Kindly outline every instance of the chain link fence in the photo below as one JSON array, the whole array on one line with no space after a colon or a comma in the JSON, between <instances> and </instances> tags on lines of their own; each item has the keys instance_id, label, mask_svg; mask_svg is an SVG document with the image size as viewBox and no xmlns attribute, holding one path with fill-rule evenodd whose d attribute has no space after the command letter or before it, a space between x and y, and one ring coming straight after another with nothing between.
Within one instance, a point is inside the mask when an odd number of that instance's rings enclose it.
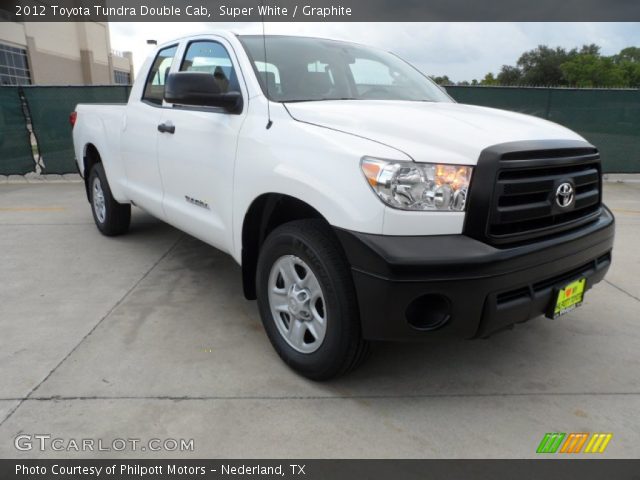
<instances>
[{"instance_id":1,"label":"chain link fence","mask_svg":"<svg viewBox=\"0 0 640 480\"><path fill-rule=\"evenodd\" d=\"M29 132L27 126L22 98L18 87L0 87L0 174L9 175L16 174L20 175L35 170L34 154Z\"/></svg>"},{"instance_id":2,"label":"chain link fence","mask_svg":"<svg viewBox=\"0 0 640 480\"><path fill-rule=\"evenodd\" d=\"M580 134L600 149L605 173L640 173L640 90L573 89L510 87L484 87L450 86L446 89L457 102L499 108L535 115L564 125ZM23 175L31 172L64 174L76 172L70 126L67 118L78 103L126 103L130 89L128 86L36 86L15 87L1 86L0 91L0 175Z\"/></svg>"},{"instance_id":3,"label":"chain link fence","mask_svg":"<svg viewBox=\"0 0 640 480\"><path fill-rule=\"evenodd\" d=\"M38 150L42 166L42 173L62 174L76 172L72 139L71 125L68 120L70 114L79 103L127 103L129 91L129 86L94 86L60 87L55 86L39 87L25 87L23 90L37 143Z\"/></svg>"},{"instance_id":4,"label":"chain link fence","mask_svg":"<svg viewBox=\"0 0 640 480\"><path fill-rule=\"evenodd\" d=\"M57 174L73 173L77 171L74 156L69 116L78 103L127 103L130 86L28 86L18 87L0 86L0 175L24 175L30 173Z\"/></svg>"}]
</instances>

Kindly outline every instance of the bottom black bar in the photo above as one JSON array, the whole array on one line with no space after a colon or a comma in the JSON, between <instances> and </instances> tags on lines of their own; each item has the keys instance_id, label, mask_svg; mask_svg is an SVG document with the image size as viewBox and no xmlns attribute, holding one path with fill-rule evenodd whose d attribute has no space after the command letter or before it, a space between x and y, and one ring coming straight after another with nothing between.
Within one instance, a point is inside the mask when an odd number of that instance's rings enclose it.
<instances>
[{"instance_id":1,"label":"bottom black bar","mask_svg":"<svg viewBox=\"0 0 640 480\"><path fill-rule=\"evenodd\" d=\"M421 479L437 480L466 479L485 479L489 480L510 479L526 480L530 479L569 478L584 480L611 478L618 480L637 479L640 471L640 460L552 459L505 460L207 460L14 460L2 459L0 463L0 476L1 480L26 479L60 480L83 479L143 479L150 480L173 479L200 479L207 480L230 479L265 479L345 480L362 479L372 480Z\"/></svg>"}]
</instances>

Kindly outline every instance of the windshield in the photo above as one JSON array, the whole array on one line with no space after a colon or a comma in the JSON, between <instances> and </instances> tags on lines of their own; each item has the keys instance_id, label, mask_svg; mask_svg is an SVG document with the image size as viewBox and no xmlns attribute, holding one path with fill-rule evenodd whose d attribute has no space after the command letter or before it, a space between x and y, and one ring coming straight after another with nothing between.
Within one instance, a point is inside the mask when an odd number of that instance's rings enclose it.
<instances>
[{"instance_id":1,"label":"windshield","mask_svg":"<svg viewBox=\"0 0 640 480\"><path fill-rule=\"evenodd\" d=\"M238 36L252 61L264 93L271 100L281 102L332 100L393 100L447 102L452 101L438 86L412 66L390 53L354 44L323 39L285 36L266 36L266 63L264 53L263 36Z\"/></svg>"}]
</instances>

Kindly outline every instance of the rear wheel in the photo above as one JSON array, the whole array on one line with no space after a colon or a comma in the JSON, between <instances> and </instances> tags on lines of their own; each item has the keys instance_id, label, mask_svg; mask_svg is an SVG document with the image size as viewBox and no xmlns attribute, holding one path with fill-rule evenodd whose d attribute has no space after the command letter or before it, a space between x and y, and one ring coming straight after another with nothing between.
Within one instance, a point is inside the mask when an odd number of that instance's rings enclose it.
<instances>
[{"instance_id":1,"label":"rear wheel","mask_svg":"<svg viewBox=\"0 0 640 480\"><path fill-rule=\"evenodd\" d=\"M302 220L285 224L276 229L267 237L260 251L256 280L258 303L263 323L270 340L279 355L291 368L310 379L323 380L342 375L353 369L364 359L369 345L362 339L356 298L349 267L342 251L329 226L318 220Z\"/></svg>"},{"instance_id":2,"label":"rear wheel","mask_svg":"<svg viewBox=\"0 0 640 480\"><path fill-rule=\"evenodd\" d=\"M131 214L131 206L128 204L119 204L113 197L103 167L102 163L97 163L91 169L88 180L90 202L95 223L102 234L109 236L121 235L129 229Z\"/></svg>"}]
</instances>

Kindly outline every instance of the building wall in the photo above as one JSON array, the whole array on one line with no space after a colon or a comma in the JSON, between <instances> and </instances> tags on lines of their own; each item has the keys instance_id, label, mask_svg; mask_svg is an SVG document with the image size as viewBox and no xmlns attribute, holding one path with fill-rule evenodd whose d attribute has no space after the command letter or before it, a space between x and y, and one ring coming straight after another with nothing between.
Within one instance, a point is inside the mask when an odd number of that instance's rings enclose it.
<instances>
[{"instance_id":1,"label":"building wall","mask_svg":"<svg viewBox=\"0 0 640 480\"><path fill-rule=\"evenodd\" d=\"M2 25L2 29L0 29L0 39L14 46L19 46L23 45L25 41L24 28L22 24L18 23L8 22L4 22Z\"/></svg>"},{"instance_id":2,"label":"building wall","mask_svg":"<svg viewBox=\"0 0 640 480\"><path fill-rule=\"evenodd\" d=\"M111 50L108 22L71 22L31 23L3 22L0 32L0 43L26 49L29 63L32 84L49 85L106 85L115 83L114 69L129 74L129 79L134 80L131 54L114 54Z\"/></svg>"}]
</instances>

